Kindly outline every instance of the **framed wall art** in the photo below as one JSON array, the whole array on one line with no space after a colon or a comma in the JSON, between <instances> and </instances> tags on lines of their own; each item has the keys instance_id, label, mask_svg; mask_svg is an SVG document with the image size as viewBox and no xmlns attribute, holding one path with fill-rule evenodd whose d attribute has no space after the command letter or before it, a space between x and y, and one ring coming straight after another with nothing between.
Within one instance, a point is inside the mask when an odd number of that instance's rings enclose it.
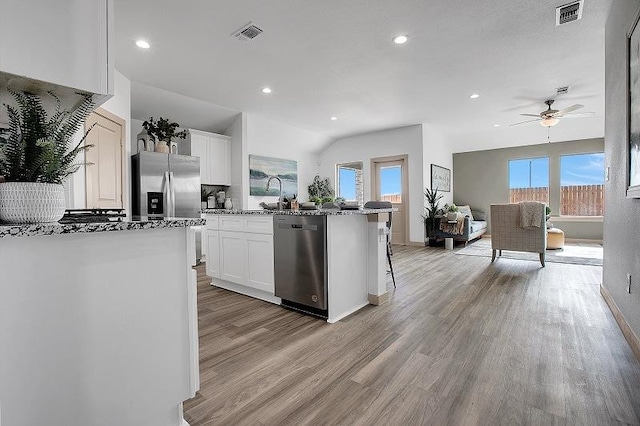
<instances>
[{"instance_id":1,"label":"framed wall art","mask_svg":"<svg viewBox=\"0 0 640 426\"><path fill-rule=\"evenodd\" d=\"M638 27L638 20L637 18L629 34L628 41L628 56L629 66L628 85L629 89L628 93L629 99L629 132L628 145L629 149L628 156L628 175L629 183L627 191L627 198L640 198L640 30Z\"/></svg>"},{"instance_id":2,"label":"framed wall art","mask_svg":"<svg viewBox=\"0 0 640 426\"><path fill-rule=\"evenodd\" d=\"M442 192L451 192L451 173L449 169L433 164L431 164L431 190L437 189Z\"/></svg>"}]
</instances>

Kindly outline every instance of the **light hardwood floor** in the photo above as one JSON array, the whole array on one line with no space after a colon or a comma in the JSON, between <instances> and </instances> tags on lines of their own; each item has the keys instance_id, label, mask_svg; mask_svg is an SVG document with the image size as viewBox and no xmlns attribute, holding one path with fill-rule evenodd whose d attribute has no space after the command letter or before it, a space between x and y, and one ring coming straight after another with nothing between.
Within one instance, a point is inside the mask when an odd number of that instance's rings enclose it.
<instances>
[{"instance_id":1,"label":"light hardwood floor","mask_svg":"<svg viewBox=\"0 0 640 426\"><path fill-rule=\"evenodd\" d=\"M195 398L184 403L185 417L192 425L442 425L504 424L579 425L640 424L640 367L598 291L603 268L549 263L545 269L535 262L502 259L492 264L489 258L456 255L441 248L395 247L393 260L398 289L394 290L389 278L390 302L380 307L370 306L333 325L267 303L212 287L200 266L198 291L201 368L201 389Z\"/></svg>"}]
</instances>

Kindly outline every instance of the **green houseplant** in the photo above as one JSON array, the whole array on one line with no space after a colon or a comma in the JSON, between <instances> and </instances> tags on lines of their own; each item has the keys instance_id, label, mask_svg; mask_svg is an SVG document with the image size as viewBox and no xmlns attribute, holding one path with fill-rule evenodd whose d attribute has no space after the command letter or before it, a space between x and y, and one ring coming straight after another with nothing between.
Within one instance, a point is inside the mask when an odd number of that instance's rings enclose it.
<instances>
[{"instance_id":1,"label":"green houseplant","mask_svg":"<svg viewBox=\"0 0 640 426\"><path fill-rule=\"evenodd\" d=\"M424 194L427 204L425 207L425 214L423 218L425 225L426 233L429 240L429 245L435 245L436 218L440 212L439 201L443 198L443 194L438 194L438 189L433 189L425 188Z\"/></svg>"},{"instance_id":2,"label":"green houseplant","mask_svg":"<svg viewBox=\"0 0 640 426\"><path fill-rule=\"evenodd\" d=\"M310 202L314 202L317 205L322 205L323 203L330 202L334 201L334 192L331 186L331 184L328 178L321 179L319 175L316 175L312 183L308 186L309 200Z\"/></svg>"},{"instance_id":3,"label":"green houseplant","mask_svg":"<svg viewBox=\"0 0 640 426\"><path fill-rule=\"evenodd\" d=\"M143 127L152 141L158 142L155 147L156 152L170 153L170 144L173 138L177 138L184 139L187 135L187 131L185 130L178 132L179 124L175 122L170 122L168 119L161 117L155 122L153 116L143 122Z\"/></svg>"},{"instance_id":4,"label":"green houseplant","mask_svg":"<svg viewBox=\"0 0 640 426\"><path fill-rule=\"evenodd\" d=\"M459 208L453 203L447 207L447 218L450 222L451 221L457 220Z\"/></svg>"},{"instance_id":5,"label":"green houseplant","mask_svg":"<svg viewBox=\"0 0 640 426\"><path fill-rule=\"evenodd\" d=\"M65 207L64 190L62 184L67 177L78 170L85 163L76 161L77 157L92 146L83 144L91 128L87 130L79 141L74 141L74 136L95 106L92 95L82 95L82 100L71 109L62 109L60 99L50 91L49 94L55 102L55 111L49 116L40 96L32 93L8 90L15 102L15 106L5 104L9 120L9 128L0 133L0 174L5 182L0 184L0 221L7 223L33 223L58 221L63 215Z\"/></svg>"}]
</instances>

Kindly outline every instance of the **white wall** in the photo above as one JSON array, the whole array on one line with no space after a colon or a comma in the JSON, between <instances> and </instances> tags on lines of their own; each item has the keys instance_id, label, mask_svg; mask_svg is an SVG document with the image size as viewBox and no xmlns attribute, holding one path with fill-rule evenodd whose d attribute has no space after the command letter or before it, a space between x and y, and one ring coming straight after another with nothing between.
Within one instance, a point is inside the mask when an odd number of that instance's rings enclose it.
<instances>
[{"instance_id":1,"label":"white wall","mask_svg":"<svg viewBox=\"0 0 640 426\"><path fill-rule=\"evenodd\" d=\"M433 125L422 124L423 146L423 188L431 188L431 163L451 170L451 192L442 192L443 198L440 202L441 208L446 203L453 203L453 156L452 151L442 131Z\"/></svg>"},{"instance_id":2,"label":"white wall","mask_svg":"<svg viewBox=\"0 0 640 426\"><path fill-rule=\"evenodd\" d=\"M374 158L408 154L409 192L409 225L410 241L420 243L424 242L424 228L421 216L423 209L423 145L422 125L412 126L386 130L339 139L320 153L320 176L329 177L335 188L336 164L359 161L363 161L364 198L365 202L373 199L371 184L371 159Z\"/></svg>"},{"instance_id":3,"label":"white wall","mask_svg":"<svg viewBox=\"0 0 640 426\"><path fill-rule=\"evenodd\" d=\"M640 200L625 198L628 184L628 140L629 130L627 102L628 97L627 74L629 67L628 59L627 34L640 8L640 0L616 0L612 5L606 26L605 93L606 91L605 146L606 166L610 167L610 179L605 183L604 252L603 275L603 286L610 294L633 332L640 337L640 256L640 228L637 221L640 216ZM627 274L631 274L631 291L627 292Z\"/></svg>"},{"instance_id":4,"label":"white wall","mask_svg":"<svg viewBox=\"0 0 640 426\"><path fill-rule=\"evenodd\" d=\"M277 197L258 197L249 195L249 176L248 155L258 155L297 161L298 171L298 194L300 199L304 201L308 199L307 187L318 172L318 152L329 142L330 138L326 136L284 124L275 122L253 114L243 114L245 122L246 149L242 157L242 177L243 199L248 201L244 205L244 209L258 209L261 201L268 202L277 202Z\"/></svg>"},{"instance_id":5,"label":"white wall","mask_svg":"<svg viewBox=\"0 0 640 426\"><path fill-rule=\"evenodd\" d=\"M130 129L131 125L131 85L129 80L115 69L114 74L114 96L99 107L123 119L126 123L124 147L125 147L125 158L123 170L124 174L123 179L123 192L124 206L127 212L129 207L130 177L131 133ZM67 204L68 208L73 208L78 209L86 207L85 167L81 167L70 179L69 186L70 195ZM82 129L76 137L79 140L84 132Z\"/></svg>"}]
</instances>

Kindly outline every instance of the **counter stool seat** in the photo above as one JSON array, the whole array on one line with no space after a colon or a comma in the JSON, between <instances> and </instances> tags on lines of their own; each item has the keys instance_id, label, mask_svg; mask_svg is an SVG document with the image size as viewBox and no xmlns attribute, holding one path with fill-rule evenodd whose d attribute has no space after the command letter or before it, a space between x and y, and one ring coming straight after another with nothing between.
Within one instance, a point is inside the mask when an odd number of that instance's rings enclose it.
<instances>
[{"instance_id":1,"label":"counter stool seat","mask_svg":"<svg viewBox=\"0 0 640 426\"><path fill-rule=\"evenodd\" d=\"M565 238L564 233L561 229L555 228L551 228L547 230L547 249L560 249L564 248Z\"/></svg>"}]
</instances>

